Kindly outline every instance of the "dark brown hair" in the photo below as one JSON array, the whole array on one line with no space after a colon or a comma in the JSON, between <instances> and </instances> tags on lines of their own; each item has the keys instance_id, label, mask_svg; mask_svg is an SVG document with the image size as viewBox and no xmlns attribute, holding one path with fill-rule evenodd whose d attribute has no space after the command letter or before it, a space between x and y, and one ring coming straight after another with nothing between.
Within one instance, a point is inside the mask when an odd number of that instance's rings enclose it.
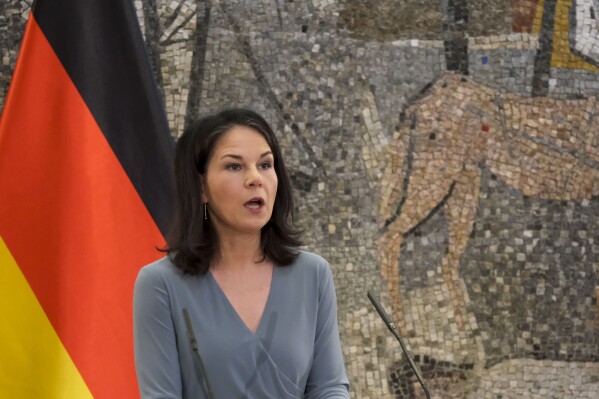
<instances>
[{"instance_id":1,"label":"dark brown hair","mask_svg":"<svg viewBox=\"0 0 599 399\"><path fill-rule=\"evenodd\" d=\"M274 167L278 180L277 192L271 218L261 231L261 244L262 255L278 266L290 265L298 256L298 248L301 244L299 237L300 232L293 225L293 205L292 188L275 134L267 122L259 115L251 110L241 109L229 109L203 118L191 124L177 142L175 160L175 175L176 189L175 204L176 212L172 232L165 249L174 264L188 274L206 274L218 250L218 236L210 219L205 220L203 213L201 175L205 174L208 162L219 139L234 126L246 126L256 130L265 138L274 156Z\"/></svg>"}]
</instances>

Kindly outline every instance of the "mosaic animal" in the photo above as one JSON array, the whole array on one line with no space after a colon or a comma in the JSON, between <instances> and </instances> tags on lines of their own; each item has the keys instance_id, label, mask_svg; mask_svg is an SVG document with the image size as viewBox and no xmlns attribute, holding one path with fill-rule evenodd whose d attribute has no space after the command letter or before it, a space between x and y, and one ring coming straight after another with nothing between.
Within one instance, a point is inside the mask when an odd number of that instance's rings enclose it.
<instances>
[{"instance_id":1,"label":"mosaic animal","mask_svg":"<svg viewBox=\"0 0 599 399\"><path fill-rule=\"evenodd\" d=\"M400 248L404 238L438 209L443 208L448 227L448 248L442 259L441 267L444 283L448 288L458 329L464 329L463 311L468 301L467 293L459 273L459 264L472 230L479 198L481 171L485 167L498 178L527 196L555 200L589 199L599 194L599 105L596 99L564 100L549 98L526 98L492 89L459 75L447 73L426 87L404 108L399 129L389 147L379 206L379 216L383 232L377 242L382 276L387 280L394 312L404 324L399 287Z\"/></svg>"}]
</instances>

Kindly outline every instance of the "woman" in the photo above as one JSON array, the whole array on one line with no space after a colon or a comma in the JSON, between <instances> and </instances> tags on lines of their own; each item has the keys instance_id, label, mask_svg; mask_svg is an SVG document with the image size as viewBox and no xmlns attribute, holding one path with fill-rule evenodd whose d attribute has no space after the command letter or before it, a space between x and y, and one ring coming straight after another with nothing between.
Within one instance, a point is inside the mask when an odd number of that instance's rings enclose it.
<instances>
[{"instance_id":1,"label":"woman","mask_svg":"<svg viewBox=\"0 0 599 399\"><path fill-rule=\"evenodd\" d=\"M291 224L293 208L291 186L275 135L265 119L251 111L238 109L225 111L202 119L186 130L178 142L176 153L177 212L174 235L166 250L168 256L143 268L137 278L134 296L134 329L136 369L142 398L216 398L221 399L349 398L347 377L344 368L338 332L335 295L330 265L318 255L298 250L297 232ZM193 351L196 338L198 351Z\"/></svg>"}]
</instances>

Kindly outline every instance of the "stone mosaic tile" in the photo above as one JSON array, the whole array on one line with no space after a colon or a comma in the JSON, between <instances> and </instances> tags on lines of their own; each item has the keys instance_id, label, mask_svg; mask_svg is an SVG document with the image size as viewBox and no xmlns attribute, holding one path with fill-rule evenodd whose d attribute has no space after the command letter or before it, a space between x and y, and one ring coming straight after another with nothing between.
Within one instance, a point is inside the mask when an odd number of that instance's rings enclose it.
<instances>
[{"instance_id":1,"label":"stone mosaic tile","mask_svg":"<svg viewBox=\"0 0 599 399\"><path fill-rule=\"evenodd\" d=\"M31 6L30 1L16 0L6 0L4 8L0 12L0 95L0 110L3 108L4 100L7 93L13 70L15 66L21 40L29 14Z\"/></svg>"},{"instance_id":2,"label":"stone mosaic tile","mask_svg":"<svg viewBox=\"0 0 599 399\"><path fill-rule=\"evenodd\" d=\"M597 363L560 362L547 360L513 359L482 371L477 394L479 398L494 399L501 397L507 397L506 392L512 397L531 398L549 398L553 399L564 398L596 398L599 391L599 368Z\"/></svg>"},{"instance_id":3,"label":"stone mosaic tile","mask_svg":"<svg viewBox=\"0 0 599 399\"><path fill-rule=\"evenodd\" d=\"M464 255L461 266L471 302L470 308L476 316L480 331L485 331L490 340L485 341L486 365L490 366L514 356L583 362L599 360L599 332L593 322L597 316L597 305L586 299L594 296L598 279L596 266L599 261L596 249L597 229L595 216L599 210L599 200L573 200L558 202L528 197L508 186L490 172L485 172L478 217L482 221L475 224L468 251ZM503 267L497 271L491 266L498 257ZM480 213L482 209L496 208L486 215ZM522 307L521 303L529 303L531 307ZM498 310L490 314L487 309ZM571 287L576 287L575 294Z\"/></svg>"}]
</instances>

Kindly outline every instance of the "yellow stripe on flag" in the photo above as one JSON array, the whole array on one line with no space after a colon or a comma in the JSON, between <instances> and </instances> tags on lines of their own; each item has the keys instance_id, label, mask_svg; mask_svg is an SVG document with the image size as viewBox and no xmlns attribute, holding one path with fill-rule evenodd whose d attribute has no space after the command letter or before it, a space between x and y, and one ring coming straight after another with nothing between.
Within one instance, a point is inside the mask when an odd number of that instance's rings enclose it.
<instances>
[{"instance_id":1,"label":"yellow stripe on flag","mask_svg":"<svg viewBox=\"0 0 599 399\"><path fill-rule=\"evenodd\" d=\"M1 237L0 238L0 316L3 320L0 324L0 398L29 399L49 398L76 399L93 398L88 388L53 328L21 271Z\"/></svg>"}]
</instances>

